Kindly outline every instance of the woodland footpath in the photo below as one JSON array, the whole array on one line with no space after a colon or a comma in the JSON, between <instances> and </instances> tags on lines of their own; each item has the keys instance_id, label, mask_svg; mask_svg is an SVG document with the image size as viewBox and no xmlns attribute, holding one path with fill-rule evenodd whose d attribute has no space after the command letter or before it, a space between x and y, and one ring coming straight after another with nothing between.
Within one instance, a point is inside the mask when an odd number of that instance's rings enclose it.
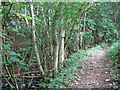
<instances>
[{"instance_id":1,"label":"woodland footpath","mask_svg":"<svg viewBox=\"0 0 120 90\"><path fill-rule=\"evenodd\" d=\"M120 49L119 45L120 41L119 39L120 27L120 2L60 2L0 2L1 6L0 7L0 22L1 20L0 27L0 70L2 67L1 74L1 88L5 89L8 88L15 88L18 90L21 88L33 89L38 88L40 89L45 88L106 88L116 88L116 89L120 88L120 59L119 61L120 53Z\"/></svg>"},{"instance_id":2,"label":"woodland footpath","mask_svg":"<svg viewBox=\"0 0 120 90\"><path fill-rule=\"evenodd\" d=\"M93 53L92 56L89 56L88 61L87 59L84 63L83 69L80 69L80 71L78 70L79 73L78 74L80 78L79 80L77 79L79 81L76 81L76 85L75 85L71 87L84 88L110 88L112 87L111 76L109 75L111 75L110 71L111 73L111 69L107 64L108 60L104 60L106 59L107 51L108 47L104 47L106 48L103 48L99 50L98 51Z\"/></svg>"}]
</instances>

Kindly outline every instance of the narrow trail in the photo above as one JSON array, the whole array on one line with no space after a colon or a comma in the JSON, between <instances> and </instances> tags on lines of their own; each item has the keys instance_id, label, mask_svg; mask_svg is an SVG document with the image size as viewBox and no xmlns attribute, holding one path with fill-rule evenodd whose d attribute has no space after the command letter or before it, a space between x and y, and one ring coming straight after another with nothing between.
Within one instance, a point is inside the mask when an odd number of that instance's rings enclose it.
<instances>
[{"instance_id":1,"label":"narrow trail","mask_svg":"<svg viewBox=\"0 0 120 90\"><path fill-rule=\"evenodd\" d=\"M78 79L76 79L75 84L71 86L73 87L71 88L110 88L112 87L111 76L110 77L111 73L111 69L107 63L109 62L106 59L108 47L105 47L100 50L92 54L92 56L90 56L89 55L88 60L85 61L83 67L83 69L78 69L77 73Z\"/></svg>"}]
</instances>

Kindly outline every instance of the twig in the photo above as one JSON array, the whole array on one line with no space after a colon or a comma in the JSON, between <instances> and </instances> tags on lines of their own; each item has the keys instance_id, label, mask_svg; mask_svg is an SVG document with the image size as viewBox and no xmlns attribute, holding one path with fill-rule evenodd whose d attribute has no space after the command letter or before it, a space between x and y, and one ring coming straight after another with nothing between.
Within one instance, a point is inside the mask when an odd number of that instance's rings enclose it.
<instances>
[{"instance_id":1,"label":"twig","mask_svg":"<svg viewBox=\"0 0 120 90\"><path fill-rule=\"evenodd\" d=\"M32 82L33 78L33 76L28 87L29 88Z\"/></svg>"},{"instance_id":2,"label":"twig","mask_svg":"<svg viewBox=\"0 0 120 90\"><path fill-rule=\"evenodd\" d=\"M12 88L14 88L11 84L5 77L3 74L2 72L2 74L3 76L6 81L11 87Z\"/></svg>"},{"instance_id":3,"label":"twig","mask_svg":"<svg viewBox=\"0 0 120 90\"><path fill-rule=\"evenodd\" d=\"M41 78L41 76L22 76L20 77L27 78Z\"/></svg>"},{"instance_id":4,"label":"twig","mask_svg":"<svg viewBox=\"0 0 120 90\"><path fill-rule=\"evenodd\" d=\"M31 71L29 72L25 72L24 74L22 73L14 74L14 76L18 76L23 75L27 73L39 73L39 71ZM8 77L10 75L5 75L5 77Z\"/></svg>"}]
</instances>

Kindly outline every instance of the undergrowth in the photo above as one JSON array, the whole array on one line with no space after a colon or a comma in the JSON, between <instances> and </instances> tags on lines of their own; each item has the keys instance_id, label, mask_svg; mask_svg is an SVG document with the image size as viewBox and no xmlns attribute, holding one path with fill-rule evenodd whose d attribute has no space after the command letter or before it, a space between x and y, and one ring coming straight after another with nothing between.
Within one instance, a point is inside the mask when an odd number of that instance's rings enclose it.
<instances>
[{"instance_id":1,"label":"undergrowth","mask_svg":"<svg viewBox=\"0 0 120 90\"><path fill-rule=\"evenodd\" d=\"M120 41L116 41L118 42L113 43L109 49L108 52L108 56L110 64L114 69L114 71L113 75L114 73L113 77L114 81L112 82L116 85L113 87L117 89L120 88L120 46L119 45Z\"/></svg>"},{"instance_id":2,"label":"undergrowth","mask_svg":"<svg viewBox=\"0 0 120 90\"><path fill-rule=\"evenodd\" d=\"M79 67L79 69L82 68L83 63L86 59L87 61L87 57L92 55L92 53L97 51L103 47L107 45L107 44L104 43L100 45L95 45L97 46L86 50L81 50L73 54L65 61L64 66L62 69L62 71L54 75L56 76L53 78L46 78L49 79L50 82L46 84L47 83L42 83L40 87L44 87L45 89L45 87L50 88L64 88L69 87L74 83L75 77L77 80L77 77L76 72Z\"/></svg>"}]
</instances>

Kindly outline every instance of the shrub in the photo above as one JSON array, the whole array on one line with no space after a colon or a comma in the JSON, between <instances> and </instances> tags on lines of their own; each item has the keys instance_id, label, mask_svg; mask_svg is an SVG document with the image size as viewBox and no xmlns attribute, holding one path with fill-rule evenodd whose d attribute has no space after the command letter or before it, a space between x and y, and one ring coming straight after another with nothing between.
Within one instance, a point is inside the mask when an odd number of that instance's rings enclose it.
<instances>
[{"instance_id":1,"label":"shrub","mask_svg":"<svg viewBox=\"0 0 120 90\"><path fill-rule=\"evenodd\" d=\"M120 88L120 58L119 60L120 56L120 50L119 43L120 41L116 41L118 42L113 43L109 49L108 52L108 56L111 66L114 67L114 76L113 77L115 86L113 87L116 88Z\"/></svg>"}]
</instances>

